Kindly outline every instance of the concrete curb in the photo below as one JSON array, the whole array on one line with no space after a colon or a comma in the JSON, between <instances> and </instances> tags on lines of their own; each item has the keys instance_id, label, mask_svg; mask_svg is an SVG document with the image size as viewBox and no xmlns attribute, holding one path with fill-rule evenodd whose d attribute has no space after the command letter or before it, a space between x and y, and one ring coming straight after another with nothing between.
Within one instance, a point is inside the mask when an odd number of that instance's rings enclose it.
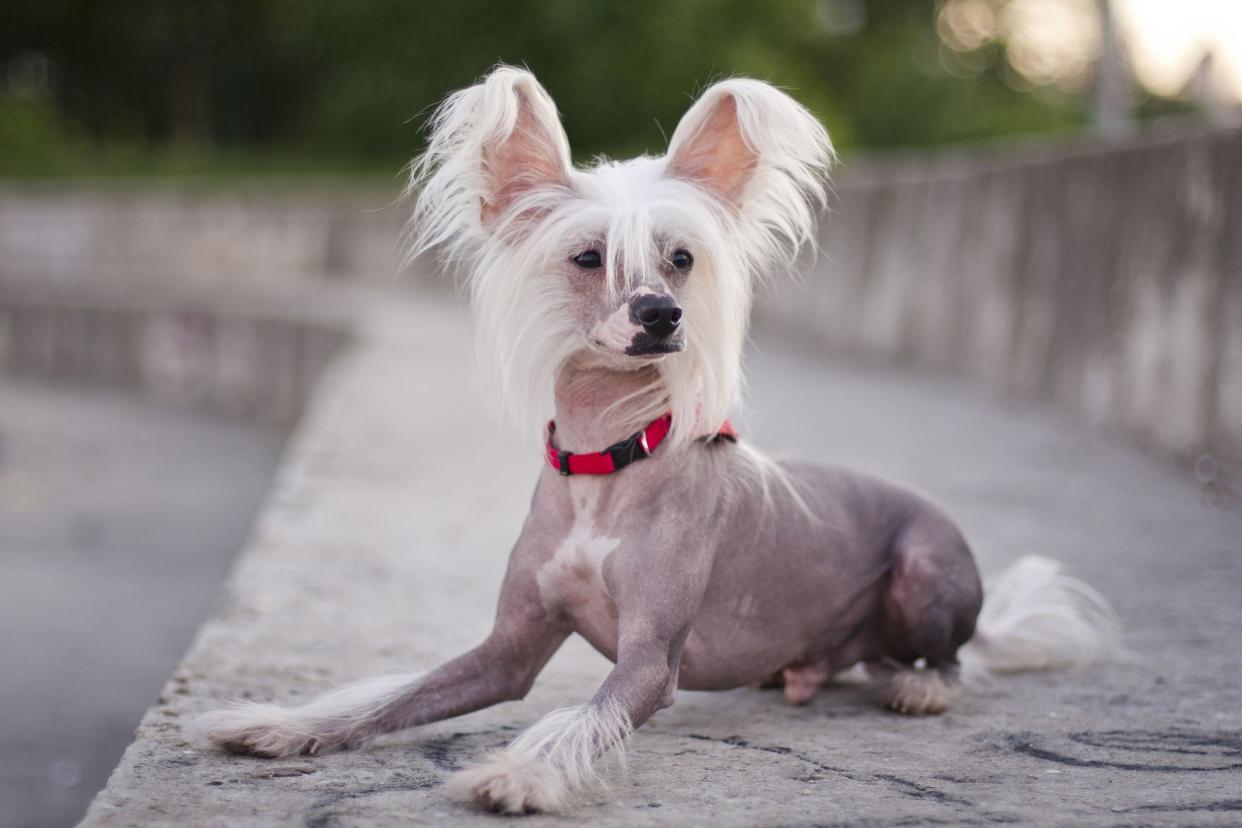
<instances>
[{"instance_id":1,"label":"concrete curb","mask_svg":"<svg viewBox=\"0 0 1242 828\"><path fill-rule=\"evenodd\" d=\"M840 458L933 490L963 521L989 571L1021 552L1053 549L1112 596L1132 624L1131 645L1163 655L1158 669L1118 663L1076 675L1019 677L976 689L944 718L910 719L885 714L865 687L839 686L805 707L788 707L772 692L685 693L631 740L629 772L567 817L529 817L523 825L865 825L990 822L1075 824L1225 822L1234 816L1242 695L1233 679L1237 658L1192 631L1237 628L1242 610L1229 600L1242 578L1227 550L1242 528L1242 515L1204 505L1182 477L1132 452L1036 412L1017 413L969 387L839 366L776 346L756 356L754 391L768 415L747 426L747 438L767 446L797 446L803 458ZM429 667L479 642L488 629L508 548L520 525L539 460L486 418L470 386L463 311L437 298L379 302L358 315L350 342L330 365L293 437L280 478L229 583L224 599L138 729L135 741L82 822L85 826L488 825L498 819L447 800L440 784L453 769L506 742L545 711L588 698L610 666L576 638L558 653L526 700L387 738L368 751L277 762L230 756L205 748L186 728L191 717L237 697L296 700L357 678ZM1187 565L1219 568L1218 577L1166 590ZM1179 561L1166 555L1171 538L1186 537Z\"/></svg>"}]
</instances>

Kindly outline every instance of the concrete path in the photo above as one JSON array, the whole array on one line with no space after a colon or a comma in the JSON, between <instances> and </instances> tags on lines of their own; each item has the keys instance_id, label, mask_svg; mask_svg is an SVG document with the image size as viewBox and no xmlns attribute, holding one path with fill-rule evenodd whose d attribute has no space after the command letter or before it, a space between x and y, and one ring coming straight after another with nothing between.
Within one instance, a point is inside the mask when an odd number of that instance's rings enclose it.
<instances>
[{"instance_id":1,"label":"concrete path","mask_svg":"<svg viewBox=\"0 0 1242 828\"><path fill-rule=\"evenodd\" d=\"M282 440L274 431L157 404L132 394L5 380L0 387L0 703L0 827L57 828L79 820L132 739L132 732L205 618L269 486Z\"/></svg>"},{"instance_id":2,"label":"concrete path","mask_svg":"<svg viewBox=\"0 0 1242 828\"><path fill-rule=\"evenodd\" d=\"M904 825L1006 822L1025 824L1231 824L1242 820L1242 600L1242 514L1236 503L1218 504L1181 472L1151 460L1111 437L947 379L826 361L762 334L751 364L753 413L742 422L746 438L771 450L854 466L909 482L929 492L961 520L987 573L1030 551L1054 555L1106 592L1124 616L1135 660L1075 674L1009 677L972 692L947 716L914 720L881 712L868 688L831 688L806 708L787 707L776 692L683 693L632 740L629 773L569 817L533 817L522 825ZM386 739L369 751L279 762L232 757L206 750L182 729L186 719L231 697L302 699L349 679L431 666L478 642L487 631L509 544L521 523L539 460L485 417L469 384L465 316L428 299L416 308L391 304L361 326L361 339L332 368L298 434L253 542L235 570L225 606L204 629L85 822L89 825L496 825L496 819L448 801L439 785L453 768L503 744L547 709L585 700L610 666L578 639L563 647L526 700Z\"/></svg>"}]
</instances>

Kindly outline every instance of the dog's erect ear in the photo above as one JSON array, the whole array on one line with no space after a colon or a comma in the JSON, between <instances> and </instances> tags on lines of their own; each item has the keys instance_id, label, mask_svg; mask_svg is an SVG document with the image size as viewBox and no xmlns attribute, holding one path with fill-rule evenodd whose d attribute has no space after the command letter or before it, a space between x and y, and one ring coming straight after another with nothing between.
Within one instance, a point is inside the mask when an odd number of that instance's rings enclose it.
<instances>
[{"instance_id":1,"label":"dog's erect ear","mask_svg":"<svg viewBox=\"0 0 1242 828\"><path fill-rule=\"evenodd\" d=\"M569 145L553 101L531 73L510 66L498 66L478 84L453 94L442 104L430 121L430 136L427 151L412 167L410 191L419 193L414 218L417 249L422 249L446 242L453 245L486 236L506 221L539 212L542 198L562 196L569 185L571 166Z\"/></svg>"},{"instance_id":2,"label":"dog's erect ear","mask_svg":"<svg viewBox=\"0 0 1242 828\"><path fill-rule=\"evenodd\" d=\"M734 205L740 206L742 194L755 172L760 157L744 136L739 119L737 99L733 95L719 93L720 85L708 91L681 120L670 144L668 170L671 175L701 184Z\"/></svg>"},{"instance_id":3,"label":"dog's erect ear","mask_svg":"<svg viewBox=\"0 0 1242 828\"><path fill-rule=\"evenodd\" d=\"M567 184L570 170L570 152L568 142L552 99L530 73L506 68L494 70L483 85L485 92L484 109L480 121L495 118L496 126L483 141L483 168L490 187L483 200L482 211L484 223L488 224L511 207L523 196L541 187ZM496 100L485 100L489 93Z\"/></svg>"},{"instance_id":4,"label":"dog's erect ear","mask_svg":"<svg viewBox=\"0 0 1242 828\"><path fill-rule=\"evenodd\" d=\"M834 156L829 136L817 118L788 95L767 83L749 79L730 79L709 87L682 118L672 137L667 156L666 175L696 183L722 201L796 247L812 233L815 210L825 202L827 174Z\"/></svg>"}]
</instances>

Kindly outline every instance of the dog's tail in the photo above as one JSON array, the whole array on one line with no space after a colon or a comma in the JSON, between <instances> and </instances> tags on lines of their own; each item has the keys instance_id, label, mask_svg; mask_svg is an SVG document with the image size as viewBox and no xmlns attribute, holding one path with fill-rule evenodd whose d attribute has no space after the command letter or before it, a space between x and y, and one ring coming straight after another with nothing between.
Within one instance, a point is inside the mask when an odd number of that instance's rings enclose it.
<instances>
[{"instance_id":1,"label":"dog's tail","mask_svg":"<svg viewBox=\"0 0 1242 828\"><path fill-rule=\"evenodd\" d=\"M984 600L975 635L961 651L963 666L968 674L981 672L1000 673L1055 670L1083 666L1115 654L1119 651L1121 626L1115 613L1105 598L1091 586L1062 572L1060 563L1042 556L1030 555L1020 559L985 585Z\"/></svg>"}]
</instances>

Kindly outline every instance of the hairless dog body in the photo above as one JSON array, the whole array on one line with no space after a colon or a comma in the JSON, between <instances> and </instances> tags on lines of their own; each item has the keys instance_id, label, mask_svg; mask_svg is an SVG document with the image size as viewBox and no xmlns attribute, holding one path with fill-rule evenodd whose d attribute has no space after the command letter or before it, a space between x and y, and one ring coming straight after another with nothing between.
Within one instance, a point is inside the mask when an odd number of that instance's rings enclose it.
<instances>
[{"instance_id":1,"label":"hairless dog body","mask_svg":"<svg viewBox=\"0 0 1242 828\"><path fill-rule=\"evenodd\" d=\"M952 521L921 497L887 482L837 468L770 461L745 442L715 436L739 393L742 350L754 281L791 264L798 248L812 237L832 150L825 131L805 109L767 83L727 80L707 89L678 126L666 156L574 169L554 105L530 73L501 66L478 85L451 96L433 120L430 148L414 170L416 245L442 248L469 273L482 375L509 418L540 429L549 412L555 416L554 441L504 578L494 629L480 646L423 675L388 677L345 688L298 708L249 703L210 715L210 738L230 750L270 757L362 746L375 736L521 698L567 635L578 633L616 665L587 703L551 713L507 748L455 776L451 789L496 810L512 813L563 809L574 792L598 779L597 762L683 689L712 690L779 682L791 703L806 703L833 674L860 663L884 684L888 707L907 714L943 713L957 689L958 652L964 647L991 669L1043 669L1088 661L1108 648L1114 625L1102 598L1042 558L1020 561L977 627L984 596L972 554ZM596 453L633 433L628 464L610 474L569 474L568 455ZM648 424L671 415L671 430L654 449L644 440Z\"/></svg>"}]
</instances>

